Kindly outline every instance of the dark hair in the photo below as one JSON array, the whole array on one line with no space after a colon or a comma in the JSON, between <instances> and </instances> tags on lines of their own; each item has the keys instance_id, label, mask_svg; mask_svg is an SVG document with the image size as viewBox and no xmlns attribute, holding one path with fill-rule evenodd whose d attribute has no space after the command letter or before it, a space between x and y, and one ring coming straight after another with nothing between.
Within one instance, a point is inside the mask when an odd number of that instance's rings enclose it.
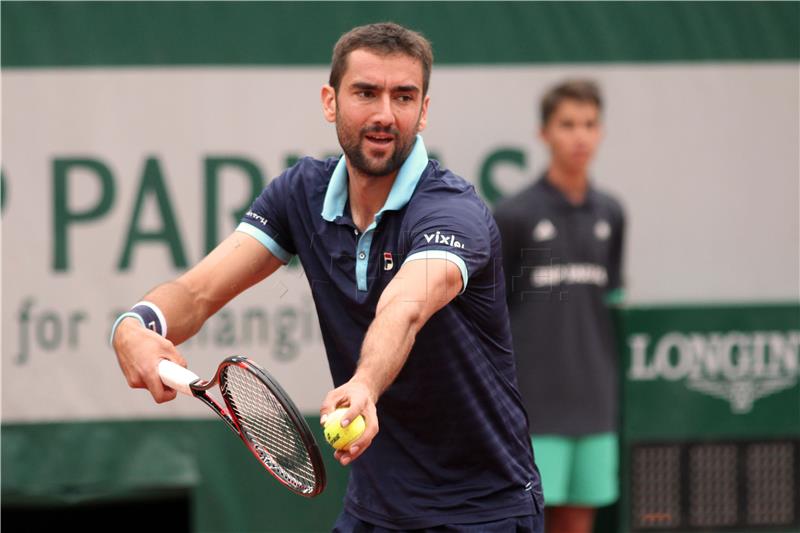
<instances>
[{"instance_id":1,"label":"dark hair","mask_svg":"<svg viewBox=\"0 0 800 533\"><path fill-rule=\"evenodd\" d=\"M433 58L433 54L431 44L422 34L391 22L368 24L354 28L340 37L333 49L329 84L337 91L347 66L347 59L350 53L357 49L366 49L384 55L399 53L407 55L421 62L423 71L423 95L427 94Z\"/></svg>"},{"instance_id":2,"label":"dark hair","mask_svg":"<svg viewBox=\"0 0 800 533\"><path fill-rule=\"evenodd\" d=\"M594 104L602 112L602 98L599 87L594 81L586 79L575 79L563 82L551 88L542 98L540 109L541 126L545 127L558 106L563 100L575 100L581 102Z\"/></svg>"}]
</instances>

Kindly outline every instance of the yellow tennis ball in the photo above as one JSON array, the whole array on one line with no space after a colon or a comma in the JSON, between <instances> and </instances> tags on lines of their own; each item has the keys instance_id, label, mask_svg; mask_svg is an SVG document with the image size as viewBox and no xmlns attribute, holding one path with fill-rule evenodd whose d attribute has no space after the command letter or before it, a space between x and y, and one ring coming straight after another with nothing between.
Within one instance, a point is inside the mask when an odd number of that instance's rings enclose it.
<instances>
[{"instance_id":1,"label":"yellow tennis ball","mask_svg":"<svg viewBox=\"0 0 800 533\"><path fill-rule=\"evenodd\" d=\"M363 416L359 415L349 423L346 427L341 427L340 422L342 417L349 408L339 408L328 415L324 427L324 434L326 439L331 446L338 450L346 450L350 444L362 435L366 426Z\"/></svg>"}]
</instances>

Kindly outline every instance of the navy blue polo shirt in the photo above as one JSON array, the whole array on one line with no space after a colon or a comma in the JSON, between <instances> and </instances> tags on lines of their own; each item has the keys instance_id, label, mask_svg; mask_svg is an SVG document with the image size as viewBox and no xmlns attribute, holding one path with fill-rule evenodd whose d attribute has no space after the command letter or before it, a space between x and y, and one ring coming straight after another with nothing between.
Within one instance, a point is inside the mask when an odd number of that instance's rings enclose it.
<instances>
[{"instance_id":1,"label":"navy blue polo shirt","mask_svg":"<svg viewBox=\"0 0 800 533\"><path fill-rule=\"evenodd\" d=\"M530 445L526 417L517 388L505 294L499 234L491 213L468 182L429 160L421 136L401 168L386 201L373 222L362 234L353 223L348 202L348 177L344 157L320 161L306 157L271 182L254 202L237 230L253 236L285 263L297 254L310 283L334 384L338 387L353 377L366 331L373 319L380 295L404 262L432 258L449 260L460 268L464 287L460 295L430 318L419 332L404 368L376 404L380 431L370 447L352 464L344 509L365 521L388 528L415 529L450 523L474 523L536 513L542 507L541 488Z\"/></svg>"}]
</instances>

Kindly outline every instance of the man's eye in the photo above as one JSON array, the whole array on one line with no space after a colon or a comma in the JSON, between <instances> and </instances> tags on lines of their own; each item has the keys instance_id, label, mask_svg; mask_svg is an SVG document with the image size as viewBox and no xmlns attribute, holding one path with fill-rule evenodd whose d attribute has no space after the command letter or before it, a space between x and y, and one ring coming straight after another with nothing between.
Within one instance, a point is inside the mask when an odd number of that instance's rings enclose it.
<instances>
[{"instance_id":1,"label":"man's eye","mask_svg":"<svg viewBox=\"0 0 800 533\"><path fill-rule=\"evenodd\" d=\"M360 91L356 93L357 96L361 98L370 98L375 94L371 91L363 90L365 91Z\"/></svg>"},{"instance_id":2,"label":"man's eye","mask_svg":"<svg viewBox=\"0 0 800 533\"><path fill-rule=\"evenodd\" d=\"M410 95L404 94L406 95L398 95L397 98L399 101L404 102L409 102L413 101L413 97Z\"/></svg>"}]
</instances>

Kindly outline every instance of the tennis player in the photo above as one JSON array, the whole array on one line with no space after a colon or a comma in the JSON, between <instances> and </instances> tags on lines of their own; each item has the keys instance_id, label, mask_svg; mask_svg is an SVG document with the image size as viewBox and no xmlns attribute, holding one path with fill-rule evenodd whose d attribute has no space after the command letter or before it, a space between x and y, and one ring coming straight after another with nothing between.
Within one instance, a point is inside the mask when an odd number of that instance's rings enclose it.
<instances>
[{"instance_id":1,"label":"tennis player","mask_svg":"<svg viewBox=\"0 0 800 533\"><path fill-rule=\"evenodd\" d=\"M609 304L620 302L624 216L621 206L612 196L597 189L589 180L589 168L601 140L601 95L595 83L587 80L571 80L553 87L541 101L541 137L551 151L548 169L533 184L496 206L495 215L502 235L507 291L520 387L533 431L533 444L545 484L547 533L591 533L596 508L613 503L618 496L618 473L616 353Z\"/></svg>"},{"instance_id":2,"label":"tennis player","mask_svg":"<svg viewBox=\"0 0 800 533\"><path fill-rule=\"evenodd\" d=\"M344 508L333 529L342 532L404 531L541 532L543 525L541 485L531 450L526 418L517 387L503 282L499 233L489 210L466 181L429 159L420 132L427 126L432 49L422 35L389 22L358 27L343 35L334 48L329 83L320 90L324 118L335 125L344 156L325 160L303 159L272 181L254 202L235 232L186 274L153 290L120 321L112 336L119 363L131 387L148 389L157 403L173 399L175 392L164 388L155 370L160 357L186 364L175 346L195 334L209 317L240 292L262 280L298 255L310 283L335 388L327 394L321 408L322 419L338 406L348 406L347 421L362 413L367 430L348 450L334 453L343 466L352 464Z\"/></svg>"}]
</instances>

